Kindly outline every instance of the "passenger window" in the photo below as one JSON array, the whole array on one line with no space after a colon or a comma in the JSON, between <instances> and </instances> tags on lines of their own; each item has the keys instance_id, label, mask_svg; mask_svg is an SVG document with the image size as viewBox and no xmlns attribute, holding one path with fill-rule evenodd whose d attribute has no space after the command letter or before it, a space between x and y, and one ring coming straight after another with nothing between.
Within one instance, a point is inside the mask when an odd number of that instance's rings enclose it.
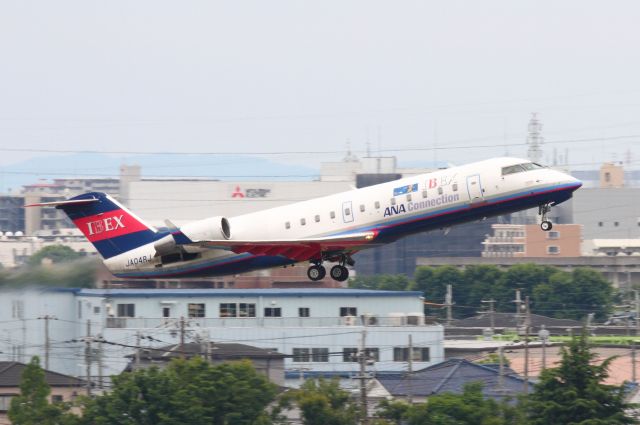
<instances>
[{"instance_id":1,"label":"passenger window","mask_svg":"<svg viewBox=\"0 0 640 425\"><path fill-rule=\"evenodd\" d=\"M407 194L407 198L406 196L407 202L411 202L412 200L412 196L411 194Z\"/></svg>"},{"instance_id":2,"label":"passenger window","mask_svg":"<svg viewBox=\"0 0 640 425\"><path fill-rule=\"evenodd\" d=\"M443 194L443 189L442 187L438 187L438 194L441 195Z\"/></svg>"},{"instance_id":3,"label":"passenger window","mask_svg":"<svg viewBox=\"0 0 640 425\"><path fill-rule=\"evenodd\" d=\"M306 225L306 220L305 218L301 218L300 221L301 225L304 225L302 226Z\"/></svg>"},{"instance_id":4,"label":"passenger window","mask_svg":"<svg viewBox=\"0 0 640 425\"><path fill-rule=\"evenodd\" d=\"M360 205L360 210L361 212L365 212L365 205L363 204Z\"/></svg>"},{"instance_id":5,"label":"passenger window","mask_svg":"<svg viewBox=\"0 0 640 425\"><path fill-rule=\"evenodd\" d=\"M320 222L320 215L315 215L315 222Z\"/></svg>"},{"instance_id":6,"label":"passenger window","mask_svg":"<svg viewBox=\"0 0 640 425\"><path fill-rule=\"evenodd\" d=\"M423 190L422 192L422 196L423 198L427 198L427 190Z\"/></svg>"},{"instance_id":7,"label":"passenger window","mask_svg":"<svg viewBox=\"0 0 640 425\"><path fill-rule=\"evenodd\" d=\"M452 189L453 191L457 191L458 189L458 185L457 183L453 183L452 185Z\"/></svg>"},{"instance_id":8,"label":"passenger window","mask_svg":"<svg viewBox=\"0 0 640 425\"><path fill-rule=\"evenodd\" d=\"M335 211L331 211L330 213L330 217L331 219L335 219L336 213L335 215Z\"/></svg>"},{"instance_id":9,"label":"passenger window","mask_svg":"<svg viewBox=\"0 0 640 425\"><path fill-rule=\"evenodd\" d=\"M290 229L291 225L289 221L288 221L286 222L285 223L285 227L286 229Z\"/></svg>"},{"instance_id":10,"label":"passenger window","mask_svg":"<svg viewBox=\"0 0 640 425\"><path fill-rule=\"evenodd\" d=\"M380 203L381 202L377 201L375 203L375 208L378 209L380 208Z\"/></svg>"},{"instance_id":11,"label":"passenger window","mask_svg":"<svg viewBox=\"0 0 640 425\"><path fill-rule=\"evenodd\" d=\"M395 198L391 198L391 202L390 200L392 206L395 205L396 205L396 201Z\"/></svg>"}]
</instances>

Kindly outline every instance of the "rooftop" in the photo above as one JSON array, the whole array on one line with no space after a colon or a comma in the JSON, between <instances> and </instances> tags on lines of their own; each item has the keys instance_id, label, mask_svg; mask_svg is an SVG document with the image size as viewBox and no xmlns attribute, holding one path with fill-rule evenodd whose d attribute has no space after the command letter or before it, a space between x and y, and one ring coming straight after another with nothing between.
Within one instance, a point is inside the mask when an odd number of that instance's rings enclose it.
<instances>
[{"instance_id":1,"label":"rooftop","mask_svg":"<svg viewBox=\"0 0 640 425\"><path fill-rule=\"evenodd\" d=\"M421 291L388 291L334 288L292 288L236 289L107 289L53 288L48 291L61 292L72 292L79 296L96 297L172 297L258 297L262 296L283 297L368 297L409 297L413 298L423 296Z\"/></svg>"},{"instance_id":2,"label":"rooftop","mask_svg":"<svg viewBox=\"0 0 640 425\"><path fill-rule=\"evenodd\" d=\"M20 386L22 374L27 365L23 363L12 361L0 361L0 387L18 387ZM78 387L86 385L85 381L81 379L59 373L45 370L45 381L52 387Z\"/></svg>"}]
</instances>

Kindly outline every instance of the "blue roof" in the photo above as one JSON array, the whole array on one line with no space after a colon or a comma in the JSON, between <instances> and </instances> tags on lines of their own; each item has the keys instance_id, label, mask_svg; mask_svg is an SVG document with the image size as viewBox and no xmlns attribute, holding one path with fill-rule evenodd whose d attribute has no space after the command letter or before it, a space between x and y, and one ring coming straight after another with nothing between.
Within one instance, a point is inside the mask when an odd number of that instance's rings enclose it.
<instances>
[{"instance_id":1,"label":"blue roof","mask_svg":"<svg viewBox=\"0 0 640 425\"><path fill-rule=\"evenodd\" d=\"M78 296L101 297L176 297L257 297L262 296L285 297L363 297L367 298L374 297L401 297L416 298L424 295L419 291L392 291L330 288L308 288L295 289L291 288L281 289L270 288L260 289L81 289L77 288L72 291ZM65 288L52 288L51 290L57 292L69 291Z\"/></svg>"}]
</instances>

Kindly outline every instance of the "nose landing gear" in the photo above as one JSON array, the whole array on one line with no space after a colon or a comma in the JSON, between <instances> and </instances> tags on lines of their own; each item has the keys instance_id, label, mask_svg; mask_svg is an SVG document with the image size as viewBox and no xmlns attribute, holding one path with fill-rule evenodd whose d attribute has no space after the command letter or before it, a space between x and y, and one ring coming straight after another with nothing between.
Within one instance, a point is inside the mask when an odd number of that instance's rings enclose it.
<instances>
[{"instance_id":1,"label":"nose landing gear","mask_svg":"<svg viewBox=\"0 0 640 425\"><path fill-rule=\"evenodd\" d=\"M549 231L553 228L552 222L548 220L546 216L547 214L551 209L551 204L547 203L539 206L539 214L541 217L541 222L540 226L543 231Z\"/></svg>"}]
</instances>

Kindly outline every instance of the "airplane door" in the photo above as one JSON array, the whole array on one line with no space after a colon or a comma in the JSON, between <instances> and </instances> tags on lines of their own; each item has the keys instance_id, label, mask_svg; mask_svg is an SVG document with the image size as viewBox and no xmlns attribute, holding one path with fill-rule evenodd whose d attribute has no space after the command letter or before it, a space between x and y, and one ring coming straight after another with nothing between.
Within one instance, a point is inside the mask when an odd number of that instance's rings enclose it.
<instances>
[{"instance_id":1,"label":"airplane door","mask_svg":"<svg viewBox=\"0 0 640 425\"><path fill-rule=\"evenodd\" d=\"M342 208L342 212L343 218L344 223L349 223L354 221L353 215L352 202L350 201L346 201L348 202L343 202Z\"/></svg>"},{"instance_id":2,"label":"airplane door","mask_svg":"<svg viewBox=\"0 0 640 425\"><path fill-rule=\"evenodd\" d=\"M467 188L469 196L469 203L472 204L484 201L480 179L480 174L475 175L467 176Z\"/></svg>"}]
</instances>

